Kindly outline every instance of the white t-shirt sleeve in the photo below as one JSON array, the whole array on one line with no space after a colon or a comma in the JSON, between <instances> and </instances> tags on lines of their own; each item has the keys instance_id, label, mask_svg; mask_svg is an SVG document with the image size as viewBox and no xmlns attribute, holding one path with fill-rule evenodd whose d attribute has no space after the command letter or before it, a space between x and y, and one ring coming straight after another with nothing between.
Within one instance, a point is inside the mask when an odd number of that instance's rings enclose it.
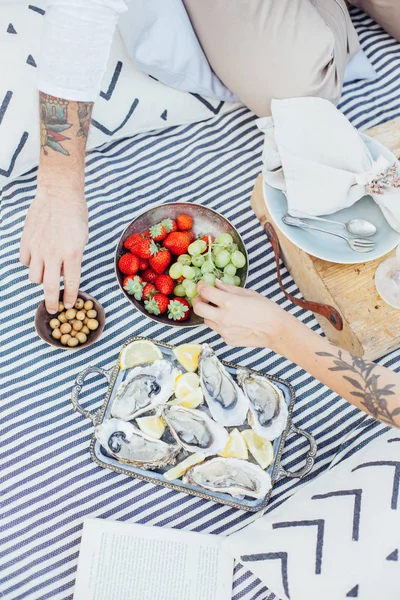
<instances>
[{"instance_id":1,"label":"white t-shirt sleeve","mask_svg":"<svg viewBox=\"0 0 400 600\"><path fill-rule=\"evenodd\" d=\"M105 69L115 28L120 14L128 8L123 0L49 0L45 16L40 58L38 65L38 87L40 91L54 96L77 101L95 101L99 94L102 79Z\"/></svg>"}]
</instances>

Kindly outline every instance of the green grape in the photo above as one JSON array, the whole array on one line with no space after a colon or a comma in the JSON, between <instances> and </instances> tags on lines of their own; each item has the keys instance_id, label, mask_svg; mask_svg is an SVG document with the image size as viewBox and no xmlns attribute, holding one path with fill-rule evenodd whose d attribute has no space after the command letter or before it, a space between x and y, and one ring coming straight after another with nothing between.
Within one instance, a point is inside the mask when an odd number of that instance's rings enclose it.
<instances>
[{"instance_id":1,"label":"green grape","mask_svg":"<svg viewBox=\"0 0 400 600\"><path fill-rule=\"evenodd\" d=\"M194 278L195 274L195 272L194 268L190 266L184 265L182 268L182 274L185 278L190 280Z\"/></svg>"},{"instance_id":2,"label":"green grape","mask_svg":"<svg viewBox=\"0 0 400 600\"><path fill-rule=\"evenodd\" d=\"M225 250L226 249L222 246L213 246L212 252L213 252L214 257L215 257L221 252Z\"/></svg>"},{"instance_id":3,"label":"green grape","mask_svg":"<svg viewBox=\"0 0 400 600\"><path fill-rule=\"evenodd\" d=\"M174 295L179 297L183 297L187 294L186 293L184 286L182 284L178 284L174 289Z\"/></svg>"},{"instance_id":4,"label":"green grape","mask_svg":"<svg viewBox=\"0 0 400 600\"><path fill-rule=\"evenodd\" d=\"M182 275L183 274L182 271L183 267L181 263L175 263L170 267L169 272L169 274L172 279L179 279Z\"/></svg>"},{"instance_id":5,"label":"green grape","mask_svg":"<svg viewBox=\"0 0 400 600\"><path fill-rule=\"evenodd\" d=\"M193 281L187 280L187 285L185 286L186 296L189 298L194 298L197 294L196 284Z\"/></svg>"},{"instance_id":6,"label":"green grape","mask_svg":"<svg viewBox=\"0 0 400 600\"><path fill-rule=\"evenodd\" d=\"M214 265L211 260L206 260L203 264L201 268L201 270L202 274L209 273L213 272L215 269Z\"/></svg>"},{"instance_id":7,"label":"green grape","mask_svg":"<svg viewBox=\"0 0 400 600\"><path fill-rule=\"evenodd\" d=\"M193 255L192 259L192 263L194 267L201 267L203 264L205 260L205 256L203 255Z\"/></svg>"},{"instance_id":8,"label":"green grape","mask_svg":"<svg viewBox=\"0 0 400 600\"><path fill-rule=\"evenodd\" d=\"M202 240L197 240L189 245L188 249L188 253L193 256L193 255L197 255L201 254L205 252L207 248L207 243Z\"/></svg>"},{"instance_id":9,"label":"green grape","mask_svg":"<svg viewBox=\"0 0 400 600\"><path fill-rule=\"evenodd\" d=\"M192 281L188 279L184 279L181 284L185 290L186 292L186 288L192 284L193 283Z\"/></svg>"},{"instance_id":10,"label":"green grape","mask_svg":"<svg viewBox=\"0 0 400 600\"><path fill-rule=\"evenodd\" d=\"M200 268L196 267L194 267L195 274L193 279L196 281L200 280L202 276L202 273Z\"/></svg>"},{"instance_id":11,"label":"green grape","mask_svg":"<svg viewBox=\"0 0 400 600\"><path fill-rule=\"evenodd\" d=\"M233 276L228 275L224 275L221 279L221 281L228 285L235 285L235 280Z\"/></svg>"},{"instance_id":12,"label":"green grape","mask_svg":"<svg viewBox=\"0 0 400 600\"><path fill-rule=\"evenodd\" d=\"M224 267L224 274L227 275L231 276L235 276L236 274L237 269L236 268L231 262Z\"/></svg>"},{"instance_id":13,"label":"green grape","mask_svg":"<svg viewBox=\"0 0 400 600\"><path fill-rule=\"evenodd\" d=\"M234 266L238 268L240 268L244 267L246 263L246 259L244 254L241 252L237 250L231 255L231 261Z\"/></svg>"},{"instance_id":14,"label":"green grape","mask_svg":"<svg viewBox=\"0 0 400 600\"><path fill-rule=\"evenodd\" d=\"M227 233L223 233L218 236L217 235L216 241L215 239L216 244L226 245L226 246L231 244L233 243L233 239L231 235Z\"/></svg>"},{"instance_id":15,"label":"green grape","mask_svg":"<svg viewBox=\"0 0 400 600\"><path fill-rule=\"evenodd\" d=\"M191 257L187 254L183 254L178 257L178 262L183 265L191 265Z\"/></svg>"},{"instance_id":16,"label":"green grape","mask_svg":"<svg viewBox=\"0 0 400 600\"><path fill-rule=\"evenodd\" d=\"M207 273L203 275L202 276L202 280L206 283L210 285L215 287L216 278L214 274L212 273Z\"/></svg>"},{"instance_id":17,"label":"green grape","mask_svg":"<svg viewBox=\"0 0 400 600\"><path fill-rule=\"evenodd\" d=\"M228 250L224 250L218 254L215 259L215 263L217 267L222 269L223 268L231 261L231 256Z\"/></svg>"},{"instance_id":18,"label":"green grape","mask_svg":"<svg viewBox=\"0 0 400 600\"><path fill-rule=\"evenodd\" d=\"M235 275L234 278L234 285L238 287L239 286L241 285L241 280L239 276Z\"/></svg>"}]
</instances>

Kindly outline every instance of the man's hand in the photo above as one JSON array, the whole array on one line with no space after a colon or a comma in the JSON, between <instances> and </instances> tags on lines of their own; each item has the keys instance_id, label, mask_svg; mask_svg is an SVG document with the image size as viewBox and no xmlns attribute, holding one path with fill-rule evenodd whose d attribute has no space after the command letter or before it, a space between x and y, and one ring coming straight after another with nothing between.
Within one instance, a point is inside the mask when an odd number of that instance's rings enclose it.
<instances>
[{"instance_id":1,"label":"man's hand","mask_svg":"<svg viewBox=\"0 0 400 600\"><path fill-rule=\"evenodd\" d=\"M52 314L56 313L58 309L60 284L60 273L64 276L64 292L63 301L66 307L73 306L77 297L79 285L83 252L88 238L88 212L83 191L79 191L62 187L48 187L38 185L36 196L27 213L20 249L20 262L29 267L29 279L35 283L43 283L47 311Z\"/></svg>"}]
</instances>

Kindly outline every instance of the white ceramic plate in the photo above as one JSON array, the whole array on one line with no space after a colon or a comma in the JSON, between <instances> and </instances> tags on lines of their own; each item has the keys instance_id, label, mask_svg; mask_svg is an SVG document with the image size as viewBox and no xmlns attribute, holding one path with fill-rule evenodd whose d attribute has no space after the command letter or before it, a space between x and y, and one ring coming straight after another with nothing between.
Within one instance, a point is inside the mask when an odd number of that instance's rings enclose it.
<instances>
[{"instance_id":1,"label":"white ceramic plate","mask_svg":"<svg viewBox=\"0 0 400 600\"><path fill-rule=\"evenodd\" d=\"M375 248L369 253L358 253L352 250L345 240L326 234L309 230L304 230L282 223L282 217L287 213L287 203L285 195L280 191L264 183L264 197L269 211L278 228L283 232L288 239L301 249L314 256L323 260L343 264L355 264L367 262L382 257L400 243L400 234L393 230L387 222L378 206L370 196L363 197L351 207L339 211L331 215L324 215L324 218L345 222L353 218L364 218L373 223L377 228L377 233L369 238L375 242ZM386 147L368 136L362 135L363 139L368 147L374 159L382 155L391 162L396 162L396 158ZM325 227L349 237L353 237L342 226L314 221L306 221L320 227Z\"/></svg>"}]
</instances>

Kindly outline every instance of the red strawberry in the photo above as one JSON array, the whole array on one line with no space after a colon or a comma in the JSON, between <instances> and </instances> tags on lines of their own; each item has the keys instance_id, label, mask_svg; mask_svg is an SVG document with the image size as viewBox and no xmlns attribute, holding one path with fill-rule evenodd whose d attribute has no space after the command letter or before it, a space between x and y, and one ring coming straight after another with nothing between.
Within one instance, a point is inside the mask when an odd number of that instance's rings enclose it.
<instances>
[{"instance_id":1,"label":"red strawberry","mask_svg":"<svg viewBox=\"0 0 400 600\"><path fill-rule=\"evenodd\" d=\"M146 259L140 259L139 270L142 271L148 268L149 264L148 260Z\"/></svg>"},{"instance_id":2,"label":"red strawberry","mask_svg":"<svg viewBox=\"0 0 400 600\"><path fill-rule=\"evenodd\" d=\"M142 300L144 284L142 278L137 275L133 277L131 276L126 277L123 283L123 286L127 293L134 296L137 301Z\"/></svg>"},{"instance_id":3,"label":"red strawberry","mask_svg":"<svg viewBox=\"0 0 400 600\"><path fill-rule=\"evenodd\" d=\"M147 238L150 239L151 239L151 234L149 230L145 230L147 231L142 232L142 236Z\"/></svg>"},{"instance_id":4,"label":"red strawberry","mask_svg":"<svg viewBox=\"0 0 400 600\"><path fill-rule=\"evenodd\" d=\"M171 255L169 251L165 248L160 248L156 254L150 257L149 262L152 269L158 274L164 273L168 267L171 261Z\"/></svg>"},{"instance_id":5,"label":"red strawberry","mask_svg":"<svg viewBox=\"0 0 400 600\"><path fill-rule=\"evenodd\" d=\"M162 241L166 238L167 234L167 233L166 229L162 223L161 223L151 227L149 231L150 231L151 236L155 242Z\"/></svg>"},{"instance_id":6,"label":"red strawberry","mask_svg":"<svg viewBox=\"0 0 400 600\"><path fill-rule=\"evenodd\" d=\"M132 252L136 244L137 243L141 241L142 237L139 233L135 233L130 236L124 241L124 247Z\"/></svg>"},{"instance_id":7,"label":"red strawberry","mask_svg":"<svg viewBox=\"0 0 400 600\"><path fill-rule=\"evenodd\" d=\"M139 261L138 257L130 253L126 253L120 258L118 262L118 266L121 272L127 275L135 275L139 268Z\"/></svg>"},{"instance_id":8,"label":"red strawberry","mask_svg":"<svg viewBox=\"0 0 400 600\"><path fill-rule=\"evenodd\" d=\"M150 283L146 283L143 288L142 293L142 298L143 300L147 300L156 293L157 293L157 289L154 284Z\"/></svg>"},{"instance_id":9,"label":"red strawberry","mask_svg":"<svg viewBox=\"0 0 400 600\"><path fill-rule=\"evenodd\" d=\"M191 231L185 231L185 233L187 236L189 240L189 244L190 244L196 239L194 233Z\"/></svg>"},{"instance_id":10,"label":"red strawberry","mask_svg":"<svg viewBox=\"0 0 400 600\"><path fill-rule=\"evenodd\" d=\"M178 256L182 254L187 254L188 246L190 245L188 237L186 233L182 232L171 232L166 238L163 243L165 247L169 249L171 253Z\"/></svg>"},{"instance_id":11,"label":"red strawberry","mask_svg":"<svg viewBox=\"0 0 400 600\"><path fill-rule=\"evenodd\" d=\"M167 311L170 302L169 298L165 295L160 293L157 293L149 299L145 301L144 305L146 310L151 314L157 315L162 314Z\"/></svg>"},{"instance_id":12,"label":"red strawberry","mask_svg":"<svg viewBox=\"0 0 400 600\"><path fill-rule=\"evenodd\" d=\"M142 237L141 241L135 244L134 253L139 257L144 259L148 259L157 252L158 248L154 241L149 238Z\"/></svg>"},{"instance_id":13,"label":"red strawberry","mask_svg":"<svg viewBox=\"0 0 400 600\"><path fill-rule=\"evenodd\" d=\"M168 318L177 321L184 321L189 317L190 313L190 306L187 300L179 297L175 297L169 302L168 309Z\"/></svg>"},{"instance_id":14,"label":"red strawberry","mask_svg":"<svg viewBox=\"0 0 400 600\"><path fill-rule=\"evenodd\" d=\"M182 214L184 215L179 215L176 220L177 226L180 231L187 231L193 228L193 219L188 215Z\"/></svg>"},{"instance_id":15,"label":"red strawberry","mask_svg":"<svg viewBox=\"0 0 400 600\"><path fill-rule=\"evenodd\" d=\"M178 283L182 283L185 279L185 278L183 275L177 279L176 282Z\"/></svg>"},{"instance_id":16,"label":"red strawberry","mask_svg":"<svg viewBox=\"0 0 400 600\"><path fill-rule=\"evenodd\" d=\"M169 233L174 232L178 230L178 229L177 225L175 221L171 219L166 219L161 222L161 223L165 228L168 234Z\"/></svg>"},{"instance_id":17,"label":"red strawberry","mask_svg":"<svg viewBox=\"0 0 400 600\"><path fill-rule=\"evenodd\" d=\"M151 268L146 268L141 274L142 277L145 282L152 283L154 282L157 276L157 273Z\"/></svg>"},{"instance_id":18,"label":"red strawberry","mask_svg":"<svg viewBox=\"0 0 400 600\"><path fill-rule=\"evenodd\" d=\"M173 291L175 286L175 282L174 281L169 275L165 274L161 274L156 278L155 282L156 288L157 286L158 291L168 296L168 295L172 294Z\"/></svg>"}]
</instances>

